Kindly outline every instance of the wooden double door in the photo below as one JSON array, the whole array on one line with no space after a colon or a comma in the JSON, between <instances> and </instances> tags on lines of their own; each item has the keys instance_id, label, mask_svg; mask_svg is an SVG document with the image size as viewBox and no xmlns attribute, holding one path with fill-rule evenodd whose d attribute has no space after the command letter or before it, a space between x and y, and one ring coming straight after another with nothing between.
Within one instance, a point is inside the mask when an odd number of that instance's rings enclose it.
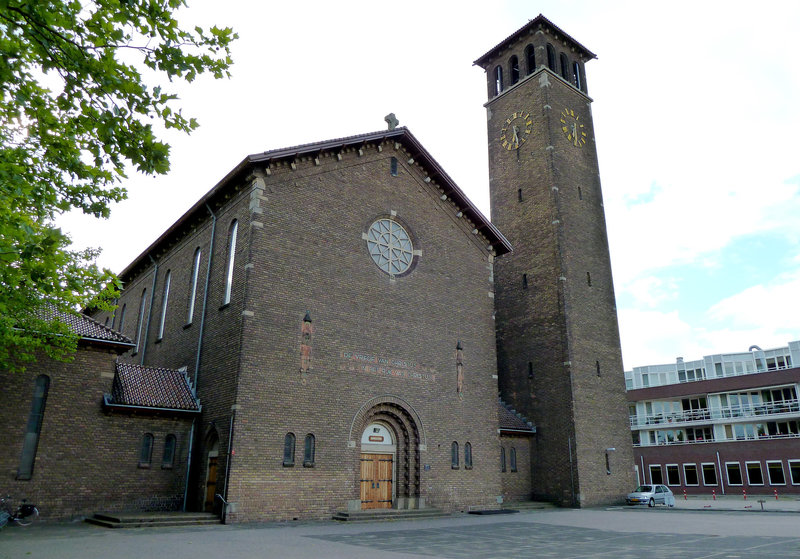
<instances>
[{"instance_id":1,"label":"wooden double door","mask_svg":"<svg viewBox=\"0 0 800 559\"><path fill-rule=\"evenodd\" d=\"M360 480L362 509L392 508L392 492L393 458L391 454L374 454L362 453L361 458L361 473Z\"/></svg>"}]
</instances>

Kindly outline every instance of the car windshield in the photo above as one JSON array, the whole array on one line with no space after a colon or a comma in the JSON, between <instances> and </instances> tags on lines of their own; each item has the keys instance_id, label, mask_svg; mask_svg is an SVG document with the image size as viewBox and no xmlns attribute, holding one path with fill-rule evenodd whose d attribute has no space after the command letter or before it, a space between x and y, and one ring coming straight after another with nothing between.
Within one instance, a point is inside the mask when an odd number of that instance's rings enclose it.
<instances>
[{"instance_id":1,"label":"car windshield","mask_svg":"<svg viewBox=\"0 0 800 559\"><path fill-rule=\"evenodd\" d=\"M652 486L648 485L642 485L637 488L634 492L644 493L648 493L653 491Z\"/></svg>"}]
</instances>

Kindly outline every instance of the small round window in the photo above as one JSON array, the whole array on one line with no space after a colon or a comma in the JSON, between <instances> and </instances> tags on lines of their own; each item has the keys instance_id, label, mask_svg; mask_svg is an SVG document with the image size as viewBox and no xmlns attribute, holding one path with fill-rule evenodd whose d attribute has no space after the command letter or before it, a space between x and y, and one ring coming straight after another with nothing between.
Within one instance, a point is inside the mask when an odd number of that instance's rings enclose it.
<instances>
[{"instance_id":1,"label":"small round window","mask_svg":"<svg viewBox=\"0 0 800 559\"><path fill-rule=\"evenodd\" d=\"M370 226L367 236L367 244L372 259L379 268L390 275L399 275L409 270L413 260L413 248L411 240L406 230L398 223L390 219L379 219Z\"/></svg>"}]
</instances>

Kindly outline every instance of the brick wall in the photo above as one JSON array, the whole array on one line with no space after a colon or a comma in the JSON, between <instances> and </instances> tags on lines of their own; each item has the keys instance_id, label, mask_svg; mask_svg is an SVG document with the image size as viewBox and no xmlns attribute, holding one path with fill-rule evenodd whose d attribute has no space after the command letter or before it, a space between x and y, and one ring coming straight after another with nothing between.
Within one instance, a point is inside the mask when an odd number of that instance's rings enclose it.
<instances>
[{"instance_id":1,"label":"brick wall","mask_svg":"<svg viewBox=\"0 0 800 559\"><path fill-rule=\"evenodd\" d=\"M102 412L102 395L111 391L116 353L82 346L71 363L52 362L43 357L23 374L0 371L0 378L6 398L0 409L0 449L0 494L9 494L16 499L25 498L37 504L43 519L82 517L100 511L151 510L178 510L182 504L191 420L166 417L112 415ZM32 478L28 480L16 480L26 427L31 408L35 378L41 374L49 375L50 383ZM139 468L139 454L144 433L154 434L154 444L151 468ZM174 468L161 469L165 436L172 433L177 439Z\"/></svg>"}]
</instances>

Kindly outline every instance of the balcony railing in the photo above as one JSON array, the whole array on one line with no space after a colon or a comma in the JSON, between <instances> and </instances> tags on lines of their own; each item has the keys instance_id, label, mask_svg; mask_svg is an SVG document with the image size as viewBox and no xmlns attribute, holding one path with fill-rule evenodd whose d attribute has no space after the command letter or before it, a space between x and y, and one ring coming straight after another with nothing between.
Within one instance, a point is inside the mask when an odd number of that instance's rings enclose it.
<instances>
[{"instance_id":1,"label":"balcony railing","mask_svg":"<svg viewBox=\"0 0 800 559\"><path fill-rule=\"evenodd\" d=\"M694 440L683 440L661 441L654 443L634 443L633 447L643 447L666 446L692 444L705 444L717 442L732 442L751 441L774 440L779 439L800 438L800 433L791 433L787 434L778 434L774 435L762 434L755 438L750 438L740 437L729 439L722 439L716 440L713 438Z\"/></svg>"},{"instance_id":2,"label":"balcony railing","mask_svg":"<svg viewBox=\"0 0 800 559\"><path fill-rule=\"evenodd\" d=\"M747 417L764 416L773 416L785 414L800 414L800 400L795 399L776 402L768 402L757 404L745 404L715 408L705 408L678 412L630 416L630 422L631 428L638 429L650 426L671 426L682 423L695 423Z\"/></svg>"}]
</instances>

